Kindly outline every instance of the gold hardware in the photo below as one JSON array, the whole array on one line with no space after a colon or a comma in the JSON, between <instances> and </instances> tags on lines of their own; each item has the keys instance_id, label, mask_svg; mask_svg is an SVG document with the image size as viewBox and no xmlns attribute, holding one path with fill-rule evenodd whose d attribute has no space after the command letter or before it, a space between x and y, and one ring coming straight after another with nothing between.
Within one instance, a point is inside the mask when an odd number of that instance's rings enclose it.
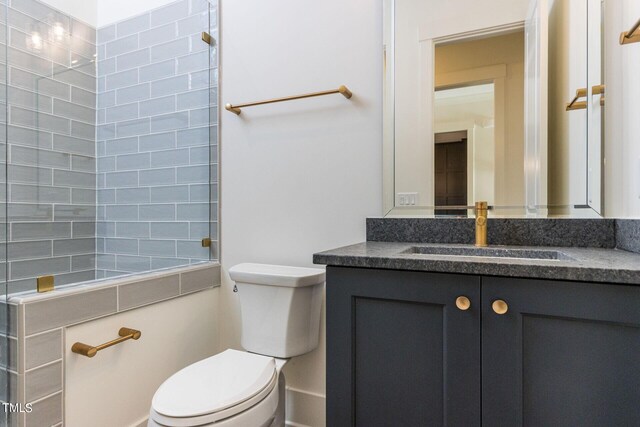
<instances>
[{"instance_id":1,"label":"gold hardware","mask_svg":"<svg viewBox=\"0 0 640 427\"><path fill-rule=\"evenodd\" d=\"M54 276L42 276L37 278L37 292L42 293L52 291L54 290Z\"/></svg>"},{"instance_id":2,"label":"gold hardware","mask_svg":"<svg viewBox=\"0 0 640 427\"><path fill-rule=\"evenodd\" d=\"M620 36L620 44L623 45L635 43L640 42L640 32L636 33L640 27L640 18L628 32L622 32Z\"/></svg>"},{"instance_id":3,"label":"gold hardware","mask_svg":"<svg viewBox=\"0 0 640 427\"><path fill-rule=\"evenodd\" d=\"M340 94L349 99L353 96L352 92L345 86L341 85L338 89L326 91L310 93L301 95L279 98L256 102L236 105L228 104L225 105L226 110L234 113L240 116L242 108L280 102L328 95L333 94Z\"/></svg>"},{"instance_id":4,"label":"gold hardware","mask_svg":"<svg viewBox=\"0 0 640 427\"><path fill-rule=\"evenodd\" d=\"M215 41L210 34L206 32L202 32L202 41L210 45L215 45Z\"/></svg>"},{"instance_id":5,"label":"gold hardware","mask_svg":"<svg viewBox=\"0 0 640 427\"><path fill-rule=\"evenodd\" d=\"M476 202L475 207L475 229L476 233L475 246L480 247L487 247L487 226L488 204L487 202Z\"/></svg>"},{"instance_id":6,"label":"gold hardware","mask_svg":"<svg viewBox=\"0 0 640 427\"><path fill-rule=\"evenodd\" d=\"M139 330L123 327L118 331L119 338L97 346L92 346L79 342L74 343L71 349L73 353L79 354L90 358L95 356L100 351L107 348L131 339L137 340L141 337L141 333Z\"/></svg>"},{"instance_id":7,"label":"gold hardware","mask_svg":"<svg viewBox=\"0 0 640 427\"><path fill-rule=\"evenodd\" d=\"M577 101L580 99L588 96L587 88L581 88L576 91L576 95L570 103L566 107L566 111L570 111L583 110L587 108L587 101ZM592 96L599 95L604 95L605 91L605 85L601 84L592 87ZM604 107L604 97L602 97L600 101L600 105Z\"/></svg>"},{"instance_id":8,"label":"gold hardware","mask_svg":"<svg viewBox=\"0 0 640 427\"><path fill-rule=\"evenodd\" d=\"M493 310L496 314L502 315L506 314L508 311L508 304L503 300L497 299L499 300L495 300L492 304L492 308Z\"/></svg>"},{"instance_id":9,"label":"gold hardware","mask_svg":"<svg viewBox=\"0 0 640 427\"><path fill-rule=\"evenodd\" d=\"M459 296L456 300L456 304L457 308L463 311L467 310L471 307L471 303L468 297L464 296Z\"/></svg>"},{"instance_id":10,"label":"gold hardware","mask_svg":"<svg viewBox=\"0 0 640 427\"><path fill-rule=\"evenodd\" d=\"M208 238L203 238L201 242L202 246L206 248L211 247L212 240L211 239L207 237Z\"/></svg>"}]
</instances>

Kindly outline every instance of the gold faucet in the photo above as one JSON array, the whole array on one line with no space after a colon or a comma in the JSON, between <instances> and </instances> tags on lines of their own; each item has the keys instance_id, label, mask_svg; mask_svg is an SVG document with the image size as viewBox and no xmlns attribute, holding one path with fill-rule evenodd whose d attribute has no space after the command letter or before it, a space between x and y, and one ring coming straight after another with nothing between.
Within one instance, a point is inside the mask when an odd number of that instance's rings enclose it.
<instances>
[{"instance_id":1,"label":"gold faucet","mask_svg":"<svg viewBox=\"0 0 640 427\"><path fill-rule=\"evenodd\" d=\"M488 207L488 203L483 201L484 202L475 202L475 247L487 247L487 223Z\"/></svg>"}]
</instances>

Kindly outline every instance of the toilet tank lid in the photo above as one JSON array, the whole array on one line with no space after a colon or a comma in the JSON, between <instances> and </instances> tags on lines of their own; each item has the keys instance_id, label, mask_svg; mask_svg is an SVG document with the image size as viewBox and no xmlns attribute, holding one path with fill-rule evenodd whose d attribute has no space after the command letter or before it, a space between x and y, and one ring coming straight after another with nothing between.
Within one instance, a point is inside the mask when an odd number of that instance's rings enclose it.
<instances>
[{"instance_id":1,"label":"toilet tank lid","mask_svg":"<svg viewBox=\"0 0 640 427\"><path fill-rule=\"evenodd\" d=\"M236 282L287 287L302 287L315 285L324 283L325 279L325 270L320 268L309 268L286 266L251 263L244 263L233 266L229 270L230 278Z\"/></svg>"}]
</instances>

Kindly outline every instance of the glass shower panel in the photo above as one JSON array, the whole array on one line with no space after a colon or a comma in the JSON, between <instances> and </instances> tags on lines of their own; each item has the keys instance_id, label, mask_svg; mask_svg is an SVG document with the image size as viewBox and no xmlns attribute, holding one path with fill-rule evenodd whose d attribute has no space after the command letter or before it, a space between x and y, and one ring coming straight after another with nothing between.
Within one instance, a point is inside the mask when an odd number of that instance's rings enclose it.
<instances>
[{"instance_id":1,"label":"glass shower panel","mask_svg":"<svg viewBox=\"0 0 640 427\"><path fill-rule=\"evenodd\" d=\"M219 172L219 143L219 101L218 97L219 91L219 84L218 63L219 55L218 42L219 38L218 21L218 2L211 2L209 8L209 33L211 37L209 61L210 61L210 89L209 93L210 99L210 203L210 236L212 241L211 248L211 260L219 260L219 251L220 245L218 235L218 216L219 206L218 202L219 198L218 194Z\"/></svg>"},{"instance_id":2,"label":"glass shower panel","mask_svg":"<svg viewBox=\"0 0 640 427\"><path fill-rule=\"evenodd\" d=\"M8 403L15 400L11 385L15 385L15 373L16 369L15 362L16 341L11 332L11 324L15 325L15 321L10 316L16 313L8 307L8 301L6 257L7 253L7 206L6 201L7 187L6 170L7 138L7 48L6 44L7 38L7 7L6 0L0 0L0 403ZM9 412L2 410L0 414L0 425L10 425Z\"/></svg>"},{"instance_id":3,"label":"glass shower panel","mask_svg":"<svg viewBox=\"0 0 640 427\"><path fill-rule=\"evenodd\" d=\"M210 249L202 240L211 238L210 220L210 46L201 37L209 28L210 3L205 0L180 0L156 9L147 11L98 29L98 131L97 278L185 265L210 260Z\"/></svg>"}]
</instances>

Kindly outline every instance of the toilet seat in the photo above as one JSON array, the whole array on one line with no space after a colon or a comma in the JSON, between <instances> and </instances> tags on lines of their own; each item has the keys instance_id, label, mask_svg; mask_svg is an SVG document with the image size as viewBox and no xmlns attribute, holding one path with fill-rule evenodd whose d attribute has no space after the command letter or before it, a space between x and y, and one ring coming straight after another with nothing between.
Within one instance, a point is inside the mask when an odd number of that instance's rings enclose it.
<instances>
[{"instance_id":1,"label":"toilet seat","mask_svg":"<svg viewBox=\"0 0 640 427\"><path fill-rule=\"evenodd\" d=\"M153 398L151 410L151 419L164 426L178 427L208 424L233 416L254 406L264 399L277 386L278 374L275 360L271 357L264 356L230 349L186 367L169 378L159 388Z\"/></svg>"}]
</instances>

